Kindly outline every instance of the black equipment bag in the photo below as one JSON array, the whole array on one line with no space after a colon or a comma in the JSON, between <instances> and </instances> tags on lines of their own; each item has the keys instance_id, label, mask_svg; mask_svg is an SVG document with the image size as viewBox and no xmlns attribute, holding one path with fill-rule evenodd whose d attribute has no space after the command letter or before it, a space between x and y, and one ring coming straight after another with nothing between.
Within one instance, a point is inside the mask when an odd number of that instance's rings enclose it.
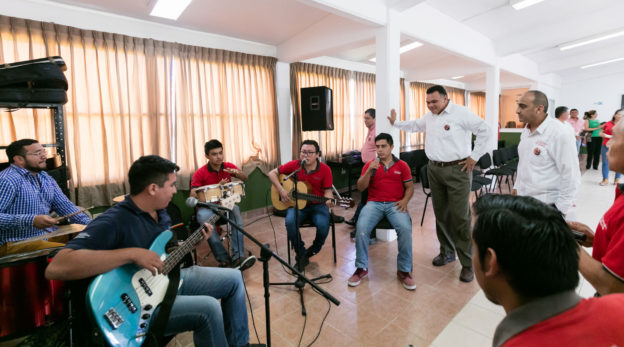
<instances>
[{"instance_id":1,"label":"black equipment bag","mask_svg":"<svg viewBox=\"0 0 624 347\"><path fill-rule=\"evenodd\" d=\"M45 58L0 65L0 101L5 102L28 103L66 103L67 99L66 92L68 88L67 80L63 72L66 70L66 65L60 56Z\"/></svg>"}]
</instances>

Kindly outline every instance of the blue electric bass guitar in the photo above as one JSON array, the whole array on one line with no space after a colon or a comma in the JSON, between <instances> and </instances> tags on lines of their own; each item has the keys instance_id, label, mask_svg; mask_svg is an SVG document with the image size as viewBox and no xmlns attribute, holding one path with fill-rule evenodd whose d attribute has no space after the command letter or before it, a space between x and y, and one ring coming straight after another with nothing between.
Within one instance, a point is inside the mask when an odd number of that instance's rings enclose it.
<instances>
[{"instance_id":1,"label":"blue electric bass guitar","mask_svg":"<svg viewBox=\"0 0 624 347\"><path fill-rule=\"evenodd\" d=\"M141 346L149 329L151 319L154 311L163 300L167 290L169 282L168 274L180 261L187 254L202 240L204 225L195 231L174 251L168 255L165 251L165 246L172 236L172 232L168 230L161 233L153 242L149 249L160 255L164 263L163 272L155 276L149 270L140 268L134 264L128 264L97 276L91 283L87 292L87 308L91 310L98 327L107 341L112 346ZM222 206L231 209L235 203L240 201L240 195L235 194L220 201ZM216 214L206 222L213 225L221 216Z\"/></svg>"}]
</instances>

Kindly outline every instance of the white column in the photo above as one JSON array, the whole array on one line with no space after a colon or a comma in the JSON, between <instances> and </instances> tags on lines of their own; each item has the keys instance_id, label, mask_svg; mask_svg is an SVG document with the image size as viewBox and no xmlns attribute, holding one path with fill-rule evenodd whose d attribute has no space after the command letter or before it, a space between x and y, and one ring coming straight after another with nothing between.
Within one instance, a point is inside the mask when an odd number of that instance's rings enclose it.
<instances>
[{"instance_id":1,"label":"white column","mask_svg":"<svg viewBox=\"0 0 624 347\"><path fill-rule=\"evenodd\" d=\"M406 121L409 117L410 107L410 82L406 79L404 80L405 98L405 111ZM405 137L406 138L405 143L406 149L410 149L411 145L411 135L410 137L408 132Z\"/></svg>"},{"instance_id":2,"label":"white column","mask_svg":"<svg viewBox=\"0 0 624 347\"><path fill-rule=\"evenodd\" d=\"M399 107L400 93L399 85L400 77L400 58L399 54L400 44L400 30L398 14L395 10L389 9L387 15L388 16L387 25L377 30L376 37L376 134L384 132L392 135L395 144L393 153L398 157L400 149L400 143L399 130L391 127L389 122L386 117L390 114L390 109L395 108L398 114Z\"/></svg>"},{"instance_id":3,"label":"white column","mask_svg":"<svg viewBox=\"0 0 624 347\"><path fill-rule=\"evenodd\" d=\"M488 148L491 150L496 149L498 145L498 137L499 109L500 81L500 68L497 66L487 68L486 73L486 117L485 121L490 127L492 133L490 146Z\"/></svg>"},{"instance_id":4,"label":"white column","mask_svg":"<svg viewBox=\"0 0 624 347\"><path fill-rule=\"evenodd\" d=\"M276 93L278 116L279 142L280 148L280 160L282 164L292 160L292 117L290 91L290 63L277 62L276 67Z\"/></svg>"}]
</instances>

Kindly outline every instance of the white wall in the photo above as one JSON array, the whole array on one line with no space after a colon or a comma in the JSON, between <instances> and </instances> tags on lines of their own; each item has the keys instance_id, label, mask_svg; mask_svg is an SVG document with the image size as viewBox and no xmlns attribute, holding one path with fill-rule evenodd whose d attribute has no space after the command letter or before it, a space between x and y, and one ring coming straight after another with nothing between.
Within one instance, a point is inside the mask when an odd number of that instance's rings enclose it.
<instances>
[{"instance_id":1,"label":"white wall","mask_svg":"<svg viewBox=\"0 0 624 347\"><path fill-rule=\"evenodd\" d=\"M594 79L586 79L581 81L569 82L564 83L560 93L559 105L564 105L570 108L578 108L581 117L586 110L594 109L597 111L599 120L604 121L610 120L615 110L621 108L621 99L624 94L624 72L610 75Z\"/></svg>"}]
</instances>

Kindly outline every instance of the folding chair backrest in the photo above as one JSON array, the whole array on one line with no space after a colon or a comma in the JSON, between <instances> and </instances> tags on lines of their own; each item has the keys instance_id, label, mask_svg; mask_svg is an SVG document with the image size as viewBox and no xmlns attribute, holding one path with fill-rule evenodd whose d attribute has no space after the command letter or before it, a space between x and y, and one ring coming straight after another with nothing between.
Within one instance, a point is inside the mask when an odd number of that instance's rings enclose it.
<instances>
[{"instance_id":1,"label":"folding chair backrest","mask_svg":"<svg viewBox=\"0 0 624 347\"><path fill-rule=\"evenodd\" d=\"M420 172L420 177L423 189L423 193L424 191L427 195L427 192L425 192L425 189L430 189L427 173L427 169L428 165L425 165L421 167Z\"/></svg>"}]
</instances>

